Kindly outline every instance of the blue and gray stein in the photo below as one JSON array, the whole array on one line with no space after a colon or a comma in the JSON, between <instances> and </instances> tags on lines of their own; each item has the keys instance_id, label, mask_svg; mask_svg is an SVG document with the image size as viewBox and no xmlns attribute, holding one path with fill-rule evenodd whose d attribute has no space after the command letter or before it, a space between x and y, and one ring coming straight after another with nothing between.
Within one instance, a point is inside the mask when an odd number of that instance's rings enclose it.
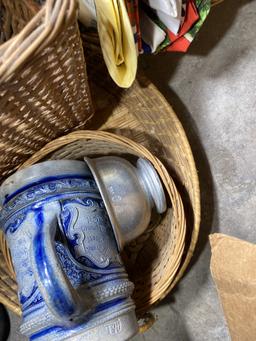
<instances>
[{"instance_id":1,"label":"blue and gray stein","mask_svg":"<svg viewBox=\"0 0 256 341\"><path fill-rule=\"evenodd\" d=\"M5 234L10 249L17 280L19 296L23 317L21 332L32 340L75 340L105 340L126 340L133 336L138 330L134 304L131 298L134 286L129 280L121 260L112 227L103 201L93 177L85 162L61 160L43 162L17 172L6 180L0 188L1 212L1 227Z\"/></svg>"}]
</instances>

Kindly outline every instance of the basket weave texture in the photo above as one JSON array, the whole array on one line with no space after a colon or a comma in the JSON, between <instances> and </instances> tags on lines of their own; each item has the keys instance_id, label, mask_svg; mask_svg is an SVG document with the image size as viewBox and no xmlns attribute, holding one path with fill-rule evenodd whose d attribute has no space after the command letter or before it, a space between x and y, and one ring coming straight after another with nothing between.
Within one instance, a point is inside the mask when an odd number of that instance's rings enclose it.
<instances>
[{"instance_id":1,"label":"basket weave texture","mask_svg":"<svg viewBox=\"0 0 256 341\"><path fill-rule=\"evenodd\" d=\"M167 295L183 275L189 263L194 251L198 237L200 221L200 198L198 178L196 169L190 146L183 129L178 119L169 104L154 86L146 78L139 74L137 79L131 88L127 90L123 90L117 87L109 77L99 50L97 36L93 35L83 36L83 41L86 48L86 57L89 81L93 97L96 113L89 129L100 129L130 138L132 141L124 146L117 136L106 144L103 138L95 142L95 135L102 133L87 132L92 138L79 135L85 133L77 132L70 135L75 141L67 140L67 135L50 143L50 151L48 145L26 162L26 166L44 158L80 158L86 151L90 156L107 153L128 153L138 155L145 153L154 164L162 178L166 188L169 188L169 209L157 228L153 229L134 244L130 245L123 256L130 276L136 285L135 298L138 309L140 315L149 310L152 306ZM2 247L7 264L3 261L0 265L1 276L0 287L0 300L16 313L20 313L16 292L16 285L11 268L11 262L4 240ZM167 175L164 171L165 167L173 179L180 193L177 192L171 179L167 181ZM182 212L183 208L179 201L179 193L182 198L186 222L184 221ZM182 234L186 226L186 238L182 241ZM153 160L153 155L157 156L162 162ZM134 261L138 267L138 271L133 269ZM160 164L164 164L163 168L158 168ZM174 208L171 209L170 201ZM67 141L72 144L66 145ZM144 151L143 146L148 149Z\"/></svg>"},{"instance_id":2,"label":"basket weave texture","mask_svg":"<svg viewBox=\"0 0 256 341\"><path fill-rule=\"evenodd\" d=\"M85 155L89 156L110 155L129 155L146 158L152 162L159 174L165 187L169 203L169 207L165 215L160 219L158 215L154 216L148 229L142 236L128 245L122 255L130 278L135 283L135 289L133 297L135 301L138 315L140 315L148 311L151 305L160 299L163 293L172 281L180 264L184 249L184 243L186 228L184 211L182 201L174 183L162 163L155 157L144 147L127 138L110 133L98 131L78 131L62 137L49 143L42 149L31 157L22 167L31 165L39 161L51 159L78 159L82 160ZM12 265L9 261L7 265Z\"/></svg>"},{"instance_id":3,"label":"basket weave texture","mask_svg":"<svg viewBox=\"0 0 256 341\"><path fill-rule=\"evenodd\" d=\"M53 1L47 0L45 6L38 12L36 6L28 6L30 2L18 0L14 2L6 0L0 0L1 16L0 25L2 29L0 51L0 143L1 147L0 164L1 181L22 162L48 142L68 132L85 126L85 124L92 115L93 111L88 84L83 51L76 19L77 5L76 0L59 0ZM31 18L29 23L24 25Z\"/></svg>"},{"instance_id":4,"label":"basket weave texture","mask_svg":"<svg viewBox=\"0 0 256 341\"><path fill-rule=\"evenodd\" d=\"M108 77L103 63L97 63L102 59L91 51L87 42L88 54L88 73L93 95L95 95L95 105L98 121L94 120L93 128L103 129L130 138L132 142L126 143L125 148L121 146L116 147L121 139L116 136L114 141L102 141L95 142L97 135L101 136L99 131L91 132L86 139L77 132L70 134L74 141L66 147L66 143L70 142L68 135L54 141L33 156L25 165L31 164L45 158L81 158L83 154L91 155L124 153L137 154L141 155L144 145L150 152L143 154L151 160L157 169L165 185L169 190L169 210L155 229L125 250L124 258L130 278L135 282L136 290L134 295L139 315L149 310L152 306L167 295L184 272L192 256L198 236L200 219L200 201L198 179L193 157L184 131L173 110L156 88L142 76L138 76L138 80L134 84L131 89L123 91L113 85L112 80ZM184 208L179 200L179 195L169 175L159 168L159 163L154 161L152 154L157 155L182 191L185 211L185 217L182 212ZM10 296L5 291L5 297L0 297L12 310L14 302L8 302ZM15 312L19 312L16 298ZM133 149L138 144L140 149ZM81 141L82 136L86 142ZM186 231L186 239L183 238Z\"/></svg>"}]
</instances>

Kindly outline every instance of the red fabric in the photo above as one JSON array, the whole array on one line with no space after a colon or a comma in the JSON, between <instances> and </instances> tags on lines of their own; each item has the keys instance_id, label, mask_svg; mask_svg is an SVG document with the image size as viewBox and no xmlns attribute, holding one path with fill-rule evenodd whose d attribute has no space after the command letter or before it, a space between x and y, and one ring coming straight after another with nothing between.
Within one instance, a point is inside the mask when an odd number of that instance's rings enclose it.
<instances>
[{"instance_id":1,"label":"red fabric","mask_svg":"<svg viewBox=\"0 0 256 341\"><path fill-rule=\"evenodd\" d=\"M196 6L195 5L194 0L188 0L187 9L187 10L184 22L178 34L178 35L173 34L172 32L168 30L168 34L170 39L172 43L166 49L166 51L170 51L175 52L173 51L182 52L186 52L190 44L190 43L184 36L197 21L199 17Z\"/></svg>"},{"instance_id":2,"label":"red fabric","mask_svg":"<svg viewBox=\"0 0 256 341\"><path fill-rule=\"evenodd\" d=\"M178 38L174 43L167 47L166 51L177 52L186 52L188 49L191 43L191 42L187 40L183 35L182 37Z\"/></svg>"}]
</instances>

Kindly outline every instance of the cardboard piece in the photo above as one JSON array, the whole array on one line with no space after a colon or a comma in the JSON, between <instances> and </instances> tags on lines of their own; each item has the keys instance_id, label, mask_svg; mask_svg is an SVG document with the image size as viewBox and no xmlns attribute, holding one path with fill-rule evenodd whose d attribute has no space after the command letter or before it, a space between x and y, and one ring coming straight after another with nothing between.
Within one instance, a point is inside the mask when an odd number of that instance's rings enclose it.
<instances>
[{"instance_id":1,"label":"cardboard piece","mask_svg":"<svg viewBox=\"0 0 256 341\"><path fill-rule=\"evenodd\" d=\"M212 251L211 264L211 270L212 276L216 285L230 333L232 341L249 341L256 340L256 245L231 237L221 234L214 234L210 236L210 242Z\"/></svg>"}]
</instances>

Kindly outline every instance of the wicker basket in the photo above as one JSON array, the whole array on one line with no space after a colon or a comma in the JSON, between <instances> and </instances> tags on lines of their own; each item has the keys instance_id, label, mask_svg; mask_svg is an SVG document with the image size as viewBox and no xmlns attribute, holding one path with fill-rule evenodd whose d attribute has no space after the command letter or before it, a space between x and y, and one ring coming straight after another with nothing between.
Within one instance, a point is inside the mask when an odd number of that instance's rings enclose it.
<instances>
[{"instance_id":1,"label":"wicker basket","mask_svg":"<svg viewBox=\"0 0 256 341\"><path fill-rule=\"evenodd\" d=\"M127 250L126 265L138 289L134 295L140 316L151 308L152 304L156 303L167 295L184 272L192 256L198 236L200 219L200 203L198 179L194 162L190 147L183 129L171 107L151 83L141 75L130 89L124 90L117 87L109 77L98 47L98 39L93 35L88 36L83 41L86 46L89 83L92 90L96 112L92 125L92 129L104 129L127 137L145 147L159 157L179 187L185 206L185 212L187 228L185 244L179 246L181 239L177 237L177 246L171 243L177 233L181 236L184 229L184 222L181 214L173 214L172 221L170 210L157 229L144 241L129 246L141 251L144 256L140 258L141 262L140 268L146 269L143 263L147 259L148 272L143 278L134 276L129 268L135 258L130 258L130 254ZM21 313L17 302L16 287L12 272L8 270L6 263L2 262L0 266L2 273L0 285L0 300L16 313ZM70 155L70 151L66 151L62 144L65 137L50 145L58 151L50 157L64 157ZM36 156L46 152L44 148L28 162L37 162ZM166 234L169 238L170 245L166 246ZM71 148L77 148L77 143L73 142ZM144 242L149 246L139 249ZM8 255L5 243L2 249ZM10 268L11 260L7 257L7 262ZM178 226L176 230L170 228L174 225ZM176 195L171 198L174 203ZM170 257L174 249L174 256ZM153 322L149 320L147 326ZM184 249L183 254L178 253ZM169 233L175 233L172 237ZM162 252L156 252L157 248Z\"/></svg>"},{"instance_id":2,"label":"wicker basket","mask_svg":"<svg viewBox=\"0 0 256 341\"><path fill-rule=\"evenodd\" d=\"M93 113L87 80L83 51L76 19L77 5L76 0L47 0L45 5L39 11L35 4L31 1L23 0L0 0L1 17L0 22L1 33L0 58L0 143L1 147L0 164L1 181L22 162L48 142L65 133L84 126Z\"/></svg>"},{"instance_id":3,"label":"wicker basket","mask_svg":"<svg viewBox=\"0 0 256 341\"><path fill-rule=\"evenodd\" d=\"M166 236L176 230L171 228L171 224L178 224L177 232L181 231L182 220L177 221L177 217L166 216L159 226L146 241L149 246L143 250L151 250L151 253L146 253L140 258L143 263L146 259L149 263L148 276L138 278L137 289L135 296L138 312L142 314L150 309L152 304L164 298L184 272L189 262L195 247L199 230L200 216L200 202L198 180L196 169L189 145L181 125L170 106L158 91L145 78L140 76L129 91L120 91L119 87L114 87L111 79L104 72L105 68L103 63L95 63L95 56L90 52L92 59L88 58L91 81L93 92L98 99L95 103L98 121L94 121L94 128L99 128L130 137L134 141L147 147L152 152L160 157L180 188L185 205L185 212L187 223L187 230L185 243L180 265L178 260L176 270L175 264L171 265L174 259L179 259L178 254L172 257L170 251L175 245L171 244L171 240L174 236L169 240L170 244L166 248ZM3 283L0 288L0 296L2 301L18 314L19 310L14 294L16 289L10 274L4 278L9 280L10 285ZM70 150L60 149L67 140L67 136L49 144L51 148L59 150L51 157L68 157ZM38 155L45 155L45 149L30 159L29 164L38 161ZM136 282L136 276L130 272L129 261L126 262L130 274ZM69 148L77 150L77 143L73 142ZM79 138L79 132L78 132L71 135ZM84 153L84 149L80 149L80 153ZM156 253L156 249L163 251ZM141 268L145 268L142 262ZM153 238L155 232L157 236ZM169 276L172 272L173 276Z\"/></svg>"},{"instance_id":4,"label":"wicker basket","mask_svg":"<svg viewBox=\"0 0 256 341\"><path fill-rule=\"evenodd\" d=\"M149 309L152 304L158 301L173 280L181 261L184 249L185 229L185 219L183 205L179 194L173 182L163 164L144 147L124 137L105 132L95 131L77 131L53 141L48 144L42 149L31 157L23 166L28 166L36 162L48 159L82 159L86 155L91 156L115 154L141 156L148 159L152 162L159 174L162 180L169 198L169 207L160 224L158 216L153 219L149 228L143 235L126 247L123 257L130 279L134 282L135 286L134 298L138 314L143 314ZM7 257L11 276L13 276L13 273L7 248L3 248Z\"/></svg>"},{"instance_id":5,"label":"wicker basket","mask_svg":"<svg viewBox=\"0 0 256 341\"><path fill-rule=\"evenodd\" d=\"M186 224L186 235L183 253L178 267L178 255L174 253L177 260L177 269L173 266L173 275L169 279L166 268L172 260L163 253L153 254L151 259L149 259L150 267L148 274L154 274L140 280L136 284L137 288L144 288L136 291L135 297L139 313L142 314L167 295L183 275L189 263L194 251L198 237L200 221L200 198L198 178L194 161L189 144L183 129L173 110L164 98L152 84L143 76L139 75L133 86L126 91L116 87L108 75L102 57L99 53L98 46L98 39L95 35L85 36L84 43L86 47L88 76L94 99L96 114L90 128L106 130L129 138L140 145L138 150L133 149L136 144L126 145L127 150L131 153L141 154L141 146L145 147L153 154L147 154L147 156L157 155L173 178L182 198L185 212ZM141 242L131 246L126 252L126 263L132 279L136 281L136 272L134 278L129 266L135 261L130 258L129 250L133 247L140 252L144 252L144 258L140 258L143 262L151 254L145 253L148 247L140 249L141 245L152 243L148 250L155 247L162 250L165 244L166 232L170 231L170 224L177 224L179 233L182 225L181 221L177 222L177 216L173 215L172 219L167 215L155 230ZM11 269L11 262L4 243L3 249L7 259L8 266L3 260L0 265L0 300L16 313L20 313L20 309L17 303L16 286ZM64 158L83 153L85 149L78 151L84 145L79 138L81 132L77 132L68 136L76 136L77 140L67 147L63 146L63 141L66 137L60 139L60 144L49 144L51 148L58 149L48 157L55 158ZM92 144L86 138L86 145L91 154L96 154L106 148L106 152L110 152L102 141ZM36 155L42 157L47 149L43 149L28 161L30 163L37 162ZM115 143L109 148L113 151L123 153L123 146L116 148ZM148 294L143 296L145 289ZM174 195L172 202L176 200ZM158 289L154 291L155 285ZM154 267L154 272L150 272Z\"/></svg>"}]
</instances>

